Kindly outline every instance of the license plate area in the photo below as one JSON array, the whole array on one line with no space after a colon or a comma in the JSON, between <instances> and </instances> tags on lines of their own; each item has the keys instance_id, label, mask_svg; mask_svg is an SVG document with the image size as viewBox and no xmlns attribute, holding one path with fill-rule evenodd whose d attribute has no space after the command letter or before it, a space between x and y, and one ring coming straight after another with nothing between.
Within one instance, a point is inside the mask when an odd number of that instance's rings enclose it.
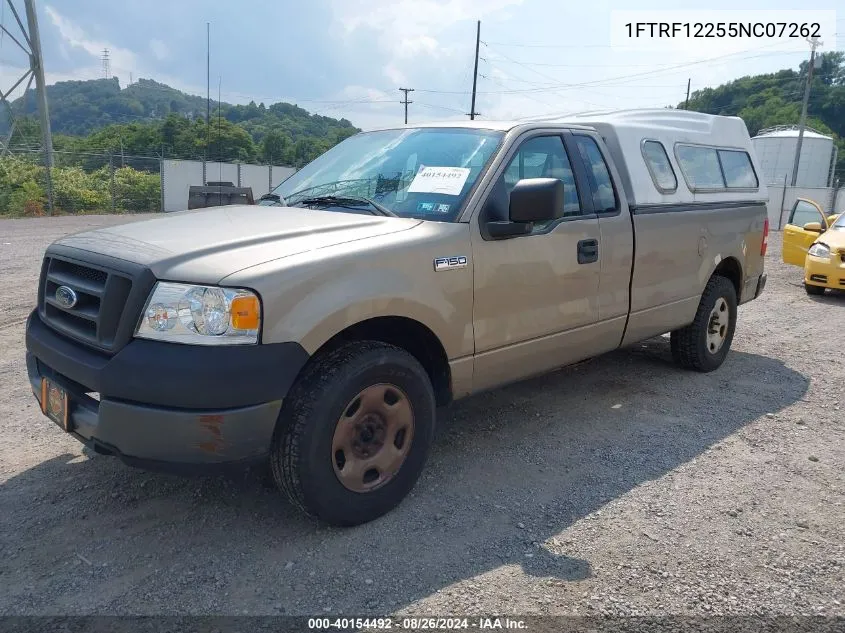
<instances>
[{"instance_id":1,"label":"license plate area","mask_svg":"<svg viewBox=\"0 0 845 633\"><path fill-rule=\"evenodd\" d=\"M41 405L42 413L57 424L61 428L66 432L72 431L69 415L69 397L66 390L48 378L42 376L41 387Z\"/></svg>"}]
</instances>

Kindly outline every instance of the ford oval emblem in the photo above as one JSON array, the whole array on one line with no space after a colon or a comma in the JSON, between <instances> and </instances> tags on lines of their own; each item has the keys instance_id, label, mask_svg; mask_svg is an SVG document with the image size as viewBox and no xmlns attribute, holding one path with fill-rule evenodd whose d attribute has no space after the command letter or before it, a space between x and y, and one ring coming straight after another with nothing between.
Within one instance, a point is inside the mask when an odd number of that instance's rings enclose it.
<instances>
[{"instance_id":1,"label":"ford oval emblem","mask_svg":"<svg viewBox=\"0 0 845 633\"><path fill-rule=\"evenodd\" d=\"M66 309L71 309L78 303L78 297L76 293L72 288L63 285L58 287L55 292L55 300L58 305Z\"/></svg>"}]
</instances>

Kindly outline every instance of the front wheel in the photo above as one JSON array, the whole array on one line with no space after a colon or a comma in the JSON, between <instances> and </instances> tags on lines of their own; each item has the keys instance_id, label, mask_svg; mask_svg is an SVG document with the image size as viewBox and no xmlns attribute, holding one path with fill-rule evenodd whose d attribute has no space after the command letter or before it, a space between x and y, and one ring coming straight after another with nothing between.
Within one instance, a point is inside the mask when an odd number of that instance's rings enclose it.
<instances>
[{"instance_id":1,"label":"front wheel","mask_svg":"<svg viewBox=\"0 0 845 633\"><path fill-rule=\"evenodd\" d=\"M825 291L824 287L807 284L805 282L804 286L805 290L808 295L815 296L823 295Z\"/></svg>"},{"instance_id":2,"label":"front wheel","mask_svg":"<svg viewBox=\"0 0 845 633\"><path fill-rule=\"evenodd\" d=\"M350 526L373 520L397 506L412 488L421 473L433 439L435 416L435 400L429 377L418 361L403 349L380 342L367 341L350 343L314 360L294 386L284 403L271 451L271 465L276 483L294 504L307 513L333 525Z\"/></svg>"},{"instance_id":3,"label":"front wheel","mask_svg":"<svg viewBox=\"0 0 845 633\"><path fill-rule=\"evenodd\" d=\"M671 349L674 360L682 367L708 373L718 368L723 362L731 346L737 319L737 296L733 283L725 277L713 276L708 282L702 295L693 323L679 330L673 331L670 337Z\"/></svg>"}]
</instances>

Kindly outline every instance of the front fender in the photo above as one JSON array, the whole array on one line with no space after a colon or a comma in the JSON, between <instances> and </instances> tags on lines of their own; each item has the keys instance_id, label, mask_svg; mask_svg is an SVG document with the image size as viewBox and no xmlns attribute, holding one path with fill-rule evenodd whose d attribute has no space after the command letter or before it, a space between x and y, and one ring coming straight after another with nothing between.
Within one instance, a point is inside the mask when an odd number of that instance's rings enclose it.
<instances>
[{"instance_id":1,"label":"front fender","mask_svg":"<svg viewBox=\"0 0 845 633\"><path fill-rule=\"evenodd\" d=\"M297 342L311 355L327 341L350 326L378 317L403 317L421 322L437 336L450 360L471 356L474 350L472 327L473 269L467 224L424 222L414 229L313 251L255 267L227 278L228 285L255 289L261 296L263 309L262 342ZM435 258L466 256L467 262L464 267L435 271Z\"/></svg>"},{"instance_id":2,"label":"front fender","mask_svg":"<svg viewBox=\"0 0 845 633\"><path fill-rule=\"evenodd\" d=\"M473 350L471 314L471 274L465 275L469 297L461 297L461 292L449 292L435 284L420 284L418 280L398 270L369 270L351 270L319 286L288 309L265 333L264 341L298 341L310 355L338 333L353 325L377 317L405 317L419 322L429 328L443 344L448 358L452 359L471 354ZM451 281L457 281L456 274Z\"/></svg>"}]
</instances>

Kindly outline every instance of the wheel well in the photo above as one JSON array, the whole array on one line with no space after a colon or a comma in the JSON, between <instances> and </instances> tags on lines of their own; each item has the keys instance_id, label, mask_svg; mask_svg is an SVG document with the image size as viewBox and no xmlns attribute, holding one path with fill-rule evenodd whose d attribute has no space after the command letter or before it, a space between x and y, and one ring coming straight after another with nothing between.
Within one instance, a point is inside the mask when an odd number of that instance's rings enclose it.
<instances>
[{"instance_id":1,"label":"wheel well","mask_svg":"<svg viewBox=\"0 0 845 633\"><path fill-rule=\"evenodd\" d=\"M446 405L452 400L451 374L447 355L439 339L428 327L417 321L404 317L377 317L356 324L345 329L324 344L316 353L321 353L351 341L371 340L384 342L402 348L416 358L426 371L431 381L438 406Z\"/></svg>"},{"instance_id":2,"label":"wheel well","mask_svg":"<svg viewBox=\"0 0 845 633\"><path fill-rule=\"evenodd\" d=\"M720 261L713 274L724 277L731 281L734 286L736 292L737 300L741 301L742 277L742 271L739 263L734 257L729 257Z\"/></svg>"}]
</instances>

